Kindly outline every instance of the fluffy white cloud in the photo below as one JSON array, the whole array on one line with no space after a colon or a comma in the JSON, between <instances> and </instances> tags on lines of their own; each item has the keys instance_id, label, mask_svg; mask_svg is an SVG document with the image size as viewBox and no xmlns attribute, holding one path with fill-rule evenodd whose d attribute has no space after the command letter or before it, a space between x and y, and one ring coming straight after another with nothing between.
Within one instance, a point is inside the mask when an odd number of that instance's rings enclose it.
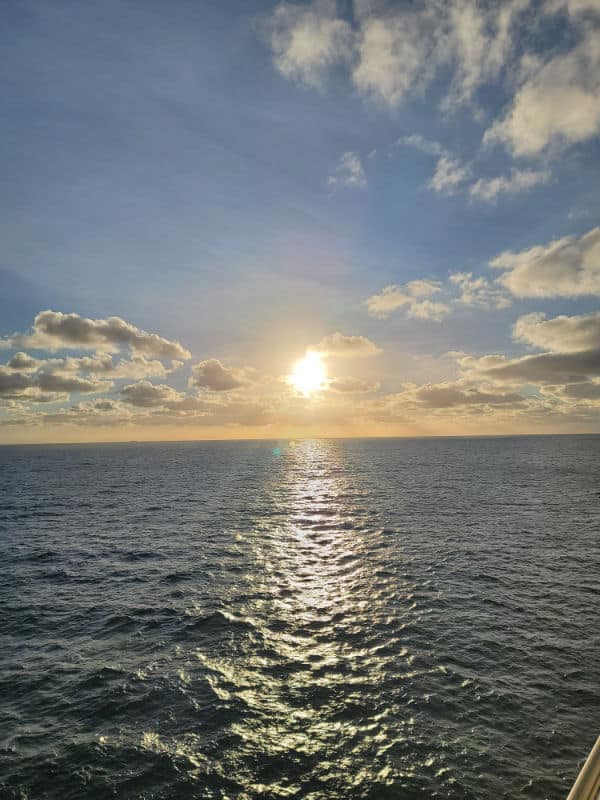
<instances>
[{"instance_id":1,"label":"fluffy white cloud","mask_svg":"<svg viewBox=\"0 0 600 800\"><path fill-rule=\"evenodd\" d=\"M596 24L585 25L585 32L579 44L570 51L555 56L546 61L532 60L523 83L517 91L507 115L488 130L485 136L485 142L503 141L518 156L527 156L539 154L552 145L558 146L586 141L600 132L600 30Z\"/></svg>"},{"instance_id":2,"label":"fluffy white cloud","mask_svg":"<svg viewBox=\"0 0 600 800\"><path fill-rule=\"evenodd\" d=\"M379 354L384 351L373 342L364 336L346 335L338 331L323 338L315 349L324 356L340 357L370 356Z\"/></svg>"},{"instance_id":3,"label":"fluffy white cloud","mask_svg":"<svg viewBox=\"0 0 600 800\"><path fill-rule=\"evenodd\" d=\"M338 18L335 0L316 0L308 5L301 5L284 2L278 4L266 24L266 31L274 56L275 65L281 74L288 78L294 79L314 87L321 87L328 70L337 63L350 59L352 54L354 34L348 22Z\"/></svg>"},{"instance_id":4,"label":"fluffy white cloud","mask_svg":"<svg viewBox=\"0 0 600 800\"><path fill-rule=\"evenodd\" d=\"M416 280L403 285L391 285L386 287L379 293L368 298L366 304L370 314L377 317L386 318L397 309L405 309L408 316L416 318L425 319L439 322L450 313L450 307L445 304L433 301L429 298L441 290L441 283L425 280Z\"/></svg>"},{"instance_id":5,"label":"fluffy white cloud","mask_svg":"<svg viewBox=\"0 0 600 800\"><path fill-rule=\"evenodd\" d=\"M499 176L492 178L480 178L468 188L471 196L488 202L494 202L501 194L515 194L528 191L539 185L548 183L551 177L549 171L545 170L521 169L513 169L509 176Z\"/></svg>"},{"instance_id":6,"label":"fluffy white cloud","mask_svg":"<svg viewBox=\"0 0 600 800\"><path fill-rule=\"evenodd\" d=\"M449 278L450 282L459 287L461 291L459 302L468 306L484 308L504 308L511 305L511 299L503 289L499 288L482 276L474 277L472 272L462 272L450 274Z\"/></svg>"},{"instance_id":7,"label":"fluffy white cloud","mask_svg":"<svg viewBox=\"0 0 600 800\"><path fill-rule=\"evenodd\" d=\"M247 385L249 381L247 371L227 368L217 359L212 358L203 361L195 365L192 370L192 376L190 379L190 385L204 389L217 392L228 391Z\"/></svg>"},{"instance_id":8,"label":"fluffy white cloud","mask_svg":"<svg viewBox=\"0 0 600 800\"><path fill-rule=\"evenodd\" d=\"M122 347L129 347L134 354L161 359L187 359L192 356L180 343L142 330L118 317L111 317L104 319L89 319L74 313L66 314L50 310L39 312L34 320L32 333L26 334L16 333L0 341L0 346L7 348L26 348L48 350L88 349L109 352L115 351Z\"/></svg>"},{"instance_id":9,"label":"fluffy white cloud","mask_svg":"<svg viewBox=\"0 0 600 800\"><path fill-rule=\"evenodd\" d=\"M342 155L334 173L328 177L327 184L332 187L342 186L348 188L365 188L367 185L367 180L363 165L357 154L350 151L347 151Z\"/></svg>"},{"instance_id":10,"label":"fluffy white cloud","mask_svg":"<svg viewBox=\"0 0 600 800\"><path fill-rule=\"evenodd\" d=\"M499 281L516 297L575 297L585 295L600 295L600 226L579 237L566 237L553 242L548 245L540 245L515 253L506 251L489 263L492 267L505 270Z\"/></svg>"},{"instance_id":11,"label":"fluffy white cloud","mask_svg":"<svg viewBox=\"0 0 600 800\"><path fill-rule=\"evenodd\" d=\"M513 335L515 339L545 350L557 353L569 353L600 349L600 311L586 314L573 316L562 315L548 320L543 313L532 313L519 318L513 328Z\"/></svg>"}]
</instances>

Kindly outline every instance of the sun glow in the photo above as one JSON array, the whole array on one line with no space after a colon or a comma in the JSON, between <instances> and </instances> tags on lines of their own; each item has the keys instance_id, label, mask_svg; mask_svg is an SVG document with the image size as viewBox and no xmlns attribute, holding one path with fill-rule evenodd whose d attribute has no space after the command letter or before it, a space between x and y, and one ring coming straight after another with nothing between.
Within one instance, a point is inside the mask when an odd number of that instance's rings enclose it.
<instances>
[{"instance_id":1,"label":"sun glow","mask_svg":"<svg viewBox=\"0 0 600 800\"><path fill-rule=\"evenodd\" d=\"M317 391L322 387L326 380L326 370L322 358L319 353L313 351L309 351L304 358L298 361L295 365L289 379L291 385L305 396L309 396Z\"/></svg>"}]
</instances>

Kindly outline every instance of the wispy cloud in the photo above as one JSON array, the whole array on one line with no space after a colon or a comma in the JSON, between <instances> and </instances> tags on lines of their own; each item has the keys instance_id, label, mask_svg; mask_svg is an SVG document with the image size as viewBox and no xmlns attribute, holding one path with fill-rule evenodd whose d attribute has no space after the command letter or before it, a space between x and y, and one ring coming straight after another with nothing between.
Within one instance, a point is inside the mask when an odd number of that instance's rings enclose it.
<instances>
[{"instance_id":1,"label":"wispy cloud","mask_svg":"<svg viewBox=\"0 0 600 800\"><path fill-rule=\"evenodd\" d=\"M426 154L437 158L435 170L427 185L431 189L439 193L452 194L469 179L471 172L470 166L462 163L437 141L429 140L418 133L400 138L395 145L403 145L412 147Z\"/></svg>"},{"instance_id":2,"label":"wispy cloud","mask_svg":"<svg viewBox=\"0 0 600 800\"><path fill-rule=\"evenodd\" d=\"M342 155L336 168L333 174L328 177L327 182L329 187L364 188L367 186L367 179L363 165L358 155L351 151L347 151Z\"/></svg>"},{"instance_id":3,"label":"wispy cloud","mask_svg":"<svg viewBox=\"0 0 600 800\"><path fill-rule=\"evenodd\" d=\"M520 169L512 169L508 176L499 176L491 178L481 178L469 187L469 194L474 198L493 203L502 194L512 195L528 191L540 185L548 183L552 177L548 170Z\"/></svg>"},{"instance_id":4,"label":"wispy cloud","mask_svg":"<svg viewBox=\"0 0 600 800\"><path fill-rule=\"evenodd\" d=\"M472 0L457 0L443 5L423 2L398 6L383 3L357 2L354 6L354 26L342 15L340 6L331 0L315 0L307 5L284 2L276 6L266 26L276 68L286 77L302 81L308 85L321 87L329 71L337 66L345 66L353 83L361 94L390 107L396 107L408 96L424 92L442 67L452 67L453 76L445 102L447 108L471 102L478 88L500 74L515 46L515 25L519 17L530 6L529 0L512 0L508 3L485 6Z\"/></svg>"}]
</instances>

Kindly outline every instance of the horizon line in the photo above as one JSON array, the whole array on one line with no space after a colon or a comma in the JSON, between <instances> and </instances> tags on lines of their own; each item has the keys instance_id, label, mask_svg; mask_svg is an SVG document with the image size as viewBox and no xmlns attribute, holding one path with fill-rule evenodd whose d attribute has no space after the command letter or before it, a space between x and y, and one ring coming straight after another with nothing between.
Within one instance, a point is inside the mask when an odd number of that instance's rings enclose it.
<instances>
[{"instance_id":1,"label":"horizon line","mask_svg":"<svg viewBox=\"0 0 600 800\"><path fill-rule=\"evenodd\" d=\"M173 444L180 444L260 442L344 440L355 441L384 440L417 440L440 439L499 439L524 438L579 437L600 437L600 432L560 432L556 433L522 433L500 434L435 434L413 435L381 435L359 436L322 435L304 436L260 437L216 438L190 439L159 439L83 441L71 442L67 441L25 442L0 443L0 447L16 447L118 445Z\"/></svg>"}]
</instances>

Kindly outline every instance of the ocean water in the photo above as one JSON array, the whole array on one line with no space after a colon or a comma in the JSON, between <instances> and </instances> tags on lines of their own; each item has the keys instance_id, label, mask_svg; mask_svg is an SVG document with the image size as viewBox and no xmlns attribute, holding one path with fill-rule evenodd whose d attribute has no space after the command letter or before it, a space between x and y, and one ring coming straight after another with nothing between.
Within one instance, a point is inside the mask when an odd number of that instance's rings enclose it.
<instances>
[{"instance_id":1,"label":"ocean water","mask_svg":"<svg viewBox=\"0 0 600 800\"><path fill-rule=\"evenodd\" d=\"M0 798L189 798L426 799L564 798L600 727L600 437L529 438L137 444L0 448Z\"/></svg>"}]
</instances>

